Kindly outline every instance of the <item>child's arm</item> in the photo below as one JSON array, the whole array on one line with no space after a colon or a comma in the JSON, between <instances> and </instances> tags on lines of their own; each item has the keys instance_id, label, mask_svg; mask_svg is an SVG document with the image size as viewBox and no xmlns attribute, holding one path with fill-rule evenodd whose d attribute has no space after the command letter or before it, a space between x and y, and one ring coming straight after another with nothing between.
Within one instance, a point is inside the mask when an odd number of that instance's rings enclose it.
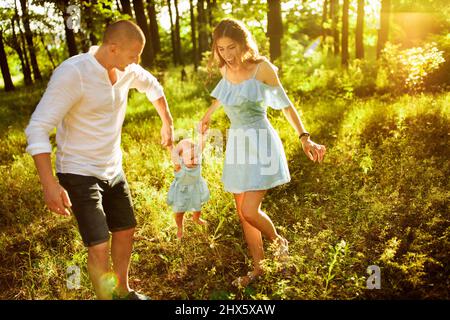
<instances>
[{"instance_id":1,"label":"child's arm","mask_svg":"<svg viewBox=\"0 0 450 320\"><path fill-rule=\"evenodd\" d=\"M169 148L171 156L171 159L174 166L174 170L177 172L181 169L181 165L180 161L179 156L181 149L181 144L177 144L175 147L171 146Z\"/></svg>"}]
</instances>

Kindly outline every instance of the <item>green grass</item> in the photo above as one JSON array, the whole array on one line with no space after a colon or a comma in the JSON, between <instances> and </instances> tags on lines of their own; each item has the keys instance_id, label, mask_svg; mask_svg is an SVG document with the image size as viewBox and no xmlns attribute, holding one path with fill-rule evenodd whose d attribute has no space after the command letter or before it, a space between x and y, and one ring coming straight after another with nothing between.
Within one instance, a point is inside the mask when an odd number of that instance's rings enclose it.
<instances>
[{"instance_id":1,"label":"green grass","mask_svg":"<svg viewBox=\"0 0 450 320\"><path fill-rule=\"evenodd\" d=\"M205 158L203 173L211 191L211 200L203 207L203 216L210 223L205 229L186 220L185 239L180 243L176 238L176 226L170 209L164 202L173 175L168 152L160 146L160 119L143 94L132 93L123 130L124 167L133 196L138 225L131 269L131 285L156 299L320 299L435 298L449 298L449 273L448 261L450 224L448 203L449 197L449 174L450 94L403 96L397 98L375 97L349 100L316 97L306 101L297 96L292 97L293 101L303 101L297 106L313 139L327 146L328 153L323 164L314 164L306 158L294 133L280 112L271 110L269 116L283 141L292 177L292 182L269 191L262 207L272 218L279 231L290 241L291 257L285 269L272 260L270 247L264 265L267 273L259 282L243 291L231 287L231 281L248 271L251 264L231 195L224 192L220 181L223 155ZM32 158L24 152L26 142L23 130L45 87L41 85L11 93L0 93L0 173L2 177L0 184L0 299L92 299L94 295L86 271L86 254L74 220L51 214L45 207ZM204 85L200 75L181 84L178 70L172 70L164 76L164 87L174 119L176 131L180 136L192 129L208 106L208 91L212 84ZM381 267L381 290L366 290L367 267L374 264ZM72 265L81 267L81 286L77 291L66 288L66 268ZM219 109L211 126L225 132L229 122ZM292 79L282 79L288 90Z\"/></svg>"}]
</instances>

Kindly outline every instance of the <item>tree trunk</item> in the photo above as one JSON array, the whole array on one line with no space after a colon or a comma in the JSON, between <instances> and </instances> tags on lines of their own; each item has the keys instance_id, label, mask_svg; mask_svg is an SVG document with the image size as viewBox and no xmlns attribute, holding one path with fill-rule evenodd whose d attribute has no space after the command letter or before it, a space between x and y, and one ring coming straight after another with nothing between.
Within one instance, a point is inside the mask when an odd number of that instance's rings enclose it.
<instances>
[{"instance_id":1,"label":"tree trunk","mask_svg":"<svg viewBox=\"0 0 450 320\"><path fill-rule=\"evenodd\" d=\"M339 0L330 0L330 13L332 21L332 28L331 32L333 37L334 43L334 53L335 55L339 55L340 50L339 45L339 40L338 21L339 17L338 13L339 9Z\"/></svg>"},{"instance_id":2,"label":"tree trunk","mask_svg":"<svg viewBox=\"0 0 450 320\"><path fill-rule=\"evenodd\" d=\"M142 63L144 67L150 67L154 60L154 52L151 39L150 32L144 10L143 1L141 0L133 0L133 6L136 17L136 21L142 30L146 38L146 42L143 51L142 59Z\"/></svg>"},{"instance_id":3,"label":"tree trunk","mask_svg":"<svg viewBox=\"0 0 450 320\"><path fill-rule=\"evenodd\" d=\"M27 4L27 0L20 0L22 12L22 19L25 31L25 35L29 51L33 74L35 81L38 80L42 80L42 78L37 61L35 48L33 42L33 35L31 31L29 18Z\"/></svg>"},{"instance_id":4,"label":"tree trunk","mask_svg":"<svg viewBox=\"0 0 450 320\"><path fill-rule=\"evenodd\" d=\"M175 28L174 28L172 12L171 5L171 1L169 0L167 0L168 4L169 15L170 21L170 30L172 49L172 56L174 65L177 65L177 51L176 47L177 47L176 43L175 34Z\"/></svg>"},{"instance_id":5,"label":"tree trunk","mask_svg":"<svg viewBox=\"0 0 450 320\"><path fill-rule=\"evenodd\" d=\"M322 43L325 44L325 42L328 32L327 24L328 18L328 0L324 0L323 4L322 19Z\"/></svg>"},{"instance_id":6,"label":"tree trunk","mask_svg":"<svg viewBox=\"0 0 450 320\"><path fill-rule=\"evenodd\" d=\"M13 38L13 46L16 51L18 54L21 64L21 66L22 72L24 76L24 82L26 86L28 86L32 84L31 70L30 70L28 65L26 61L26 57L23 52L20 39L17 35L15 31L15 23L16 19L19 25L19 33L20 31L20 25L18 16L16 10L16 13L14 17L11 21L12 30Z\"/></svg>"},{"instance_id":7,"label":"tree trunk","mask_svg":"<svg viewBox=\"0 0 450 320\"><path fill-rule=\"evenodd\" d=\"M62 6L63 12L63 19L66 38L67 45L69 54L69 56L73 56L78 54L78 51L76 43L75 36L73 29L69 28L68 24L68 20L70 16L68 12L67 13L67 9L69 6L69 2L68 0L64 0L64 5Z\"/></svg>"},{"instance_id":8,"label":"tree trunk","mask_svg":"<svg viewBox=\"0 0 450 320\"><path fill-rule=\"evenodd\" d=\"M151 39L153 47L155 53L159 53L161 50L161 45L159 31L158 22L156 12L155 1L153 0L149 0L148 3L148 13L150 24L150 29Z\"/></svg>"},{"instance_id":9,"label":"tree trunk","mask_svg":"<svg viewBox=\"0 0 450 320\"><path fill-rule=\"evenodd\" d=\"M199 64L199 62L197 50L197 44L196 29L195 16L194 11L193 0L189 0L190 8L191 36L193 52L193 58L195 71L197 71Z\"/></svg>"},{"instance_id":10,"label":"tree trunk","mask_svg":"<svg viewBox=\"0 0 450 320\"><path fill-rule=\"evenodd\" d=\"M267 26L268 24L267 34L269 38L270 46L270 55L272 62L281 56L281 39L283 35L283 29L281 13L281 5L280 0L268 0L268 8L267 19L268 17Z\"/></svg>"},{"instance_id":11,"label":"tree trunk","mask_svg":"<svg viewBox=\"0 0 450 320\"><path fill-rule=\"evenodd\" d=\"M95 36L94 29L94 24L92 16L93 14L92 5L96 4L96 1L91 1L91 5L88 6L86 5L83 6L84 12L85 12L83 16L85 18L87 31L89 39L89 42L90 46L95 45L97 45L98 41L97 37ZM82 3L85 4L85 2Z\"/></svg>"},{"instance_id":12,"label":"tree trunk","mask_svg":"<svg viewBox=\"0 0 450 320\"><path fill-rule=\"evenodd\" d=\"M128 14L132 19L133 17L133 12L132 14L131 4L130 0L120 0L120 1L122 8L121 12L124 14Z\"/></svg>"},{"instance_id":13,"label":"tree trunk","mask_svg":"<svg viewBox=\"0 0 450 320\"><path fill-rule=\"evenodd\" d=\"M174 0L175 10L176 15L175 24L175 33L176 53L177 61L179 64L183 64L183 62L181 48L180 28L180 19L178 7L178 0Z\"/></svg>"},{"instance_id":14,"label":"tree trunk","mask_svg":"<svg viewBox=\"0 0 450 320\"><path fill-rule=\"evenodd\" d=\"M4 30L0 29L0 67L4 82L5 91L12 91L15 89L11 76L9 68L3 41L3 31Z\"/></svg>"},{"instance_id":15,"label":"tree trunk","mask_svg":"<svg viewBox=\"0 0 450 320\"><path fill-rule=\"evenodd\" d=\"M54 69L56 68L56 66L49 50L48 49L44 39L44 35L42 32L39 34L41 42L46 52L50 62L51 62L53 70Z\"/></svg>"},{"instance_id":16,"label":"tree trunk","mask_svg":"<svg viewBox=\"0 0 450 320\"><path fill-rule=\"evenodd\" d=\"M356 25L355 42L355 51L356 59L363 59L364 57L364 13L365 15L364 10L365 1L363 0L358 0L357 11L357 21Z\"/></svg>"},{"instance_id":17,"label":"tree trunk","mask_svg":"<svg viewBox=\"0 0 450 320\"><path fill-rule=\"evenodd\" d=\"M391 0L382 0L381 2L380 19L380 27L378 35L377 52L377 60L380 56L382 50L384 49L385 45L388 40L389 36L390 20Z\"/></svg>"},{"instance_id":18,"label":"tree trunk","mask_svg":"<svg viewBox=\"0 0 450 320\"><path fill-rule=\"evenodd\" d=\"M341 64L346 67L348 66L349 56L348 46L349 28L349 0L344 0L343 2L342 23L342 49Z\"/></svg>"},{"instance_id":19,"label":"tree trunk","mask_svg":"<svg viewBox=\"0 0 450 320\"><path fill-rule=\"evenodd\" d=\"M208 40L207 23L205 5L205 1L203 0L198 0L197 3L198 22L199 54L199 58L201 62L202 57L202 53L208 50Z\"/></svg>"}]
</instances>

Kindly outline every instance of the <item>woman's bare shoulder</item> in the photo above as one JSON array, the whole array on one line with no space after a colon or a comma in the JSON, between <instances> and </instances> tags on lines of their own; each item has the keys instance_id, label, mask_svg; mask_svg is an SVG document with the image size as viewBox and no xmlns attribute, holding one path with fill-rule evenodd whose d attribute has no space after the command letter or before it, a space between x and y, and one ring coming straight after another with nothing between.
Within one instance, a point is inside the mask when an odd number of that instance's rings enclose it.
<instances>
[{"instance_id":1,"label":"woman's bare shoulder","mask_svg":"<svg viewBox=\"0 0 450 320\"><path fill-rule=\"evenodd\" d=\"M276 86L274 85L279 85L279 81L277 73L278 72L278 68L268 60L264 60L264 61L260 63L259 69L256 78L261 81L269 85Z\"/></svg>"}]
</instances>

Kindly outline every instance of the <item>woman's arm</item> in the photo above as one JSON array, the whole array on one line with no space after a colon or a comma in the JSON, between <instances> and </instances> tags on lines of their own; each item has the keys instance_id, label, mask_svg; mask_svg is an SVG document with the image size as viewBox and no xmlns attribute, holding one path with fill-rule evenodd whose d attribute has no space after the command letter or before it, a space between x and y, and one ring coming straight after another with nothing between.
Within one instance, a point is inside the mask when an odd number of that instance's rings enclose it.
<instances>
[{"instance_id":1,"label":"woman's arm","mask_svg":"<svg viewBox=\"0 0 450 320\"><path fill-rule=\"evenodd\" d=\"M315 143L311 140L310 140L309 134L303 136L300 138L302 145L304 151L308 158L315 162L316 161L322 162L326 150L325 146ZM277 74L277 68L269 62L263 62L258 73L257 78L261 81L271 86L282 86ZM304 126L300 117L296 109L292 104L282 109L284 115L290 124L295 130L297 135L299 136L303 133L308 133Z\"/></svg>"},{"instance_id":2,"label":"woman's arm","mask_svg":"<svg viewBox=\"0 0 450 320\"><path fill-rule=\"evenodd\" d=\"M207 130L209 126L211 119L213 113L219 108L221 103L220 102L219 100L213 100L212 104L210 106L207 110L205 114L202 118L199 124L198 129L200 133L200 134L204 134Z\"/></svg>"}]
</instances>

